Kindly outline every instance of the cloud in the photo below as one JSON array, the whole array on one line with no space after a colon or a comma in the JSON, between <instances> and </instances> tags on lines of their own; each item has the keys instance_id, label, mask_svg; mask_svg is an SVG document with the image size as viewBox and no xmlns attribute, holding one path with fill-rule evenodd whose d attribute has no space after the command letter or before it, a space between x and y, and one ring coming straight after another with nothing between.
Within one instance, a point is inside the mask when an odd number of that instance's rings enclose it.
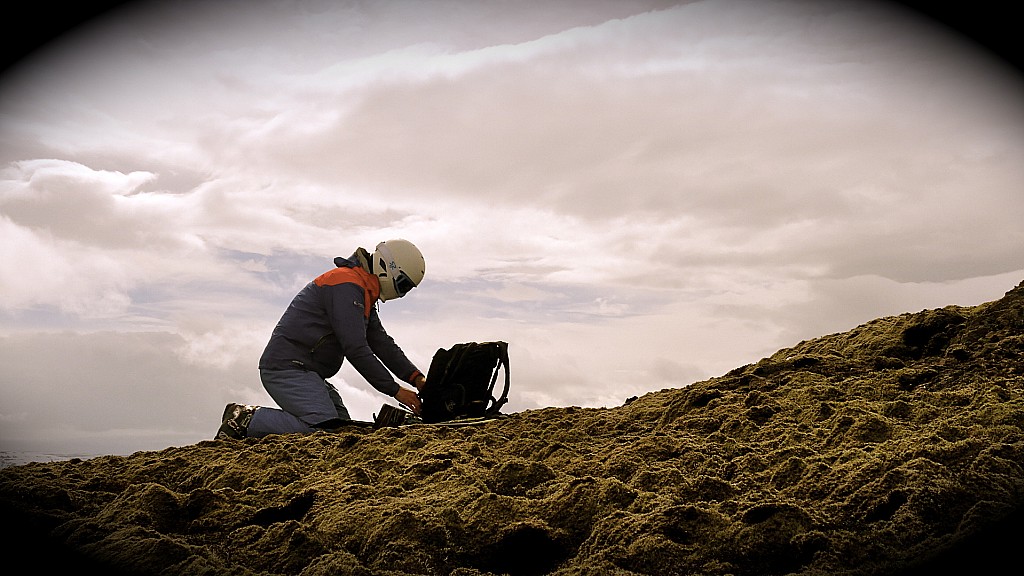
<instances>
[{"instance_id":1,"label":"cloud","mask_svg":"<svg viewBox=\"0 0 1024 576\"><path fill-rule=\"evenodd\" d=\"M613 405L642 392L714 376L800 340L920 306L969 305L997 298L1023 274L1022 80L954 37L887 5L857 2L606 2L379 2L370 4L140 3L57 41L0 78L0 316L8 355L3 392L11 401L0 420L37 427L54 384L43 381L54 350L67 360L59 375L82 383L70 397L88 410L62 413L67 430L49 426L39 436L95 435L97 445L122 433L141 438L205 438L227 400L270 404L253 371L264 341L296 291L356 248L399 236L415 241L427 257L427 279L410 297L380 306L385 325L421 368L438 347L471 340L507 340L512 347L514 411L548 405ZM334 379L357 417L368 418L384 400L347 367ZM152 424L136 416L157 410Z\"/></svg>"},{"instance_id":2,"label":"cloud","mask_svg":"<svg viewBox=\"0 0 1024 576\"><path fill-rule=\"evenodd\" d=\"M0 387L4 448L37 449L39 445L61 445L71 452L117 449L127 451L164 448L170 430L177 439L192 443L215 434L220 414L229 398L265 401L265 397L253 396L250 381L259 377L253 365L230 364L230 369L182 361L185 344L179 335L164 333L123 333L103 332L90 334L50 333L0 338L0 364L5 366ZM109 436L123 430L124 437Z\"/></svg>"}]
</instances>

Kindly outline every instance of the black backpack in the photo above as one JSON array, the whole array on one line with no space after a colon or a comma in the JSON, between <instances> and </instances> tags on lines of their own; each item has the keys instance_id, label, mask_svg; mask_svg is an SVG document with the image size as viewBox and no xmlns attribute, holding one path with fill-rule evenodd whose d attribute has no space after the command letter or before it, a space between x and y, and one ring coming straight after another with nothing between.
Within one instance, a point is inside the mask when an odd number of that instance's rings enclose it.
<instances>
[{"instance_id":1,"label":"black backpack","mask_svg":"<svg viewBox=\"0 0 1024 576\"><path fill-rule=\"evenodd\" d=\"M422 407L421 417L424 423L435 423L468 418L489 418L499 416L501 407L507 402L510 381L507 343L499 341L481 343L475 342L457 344L448 349L438 349L431 361L425 386L420 392ZM499 374L504 371L503 390L498 398L493 395Z\"/></svg>"}]
</instances>

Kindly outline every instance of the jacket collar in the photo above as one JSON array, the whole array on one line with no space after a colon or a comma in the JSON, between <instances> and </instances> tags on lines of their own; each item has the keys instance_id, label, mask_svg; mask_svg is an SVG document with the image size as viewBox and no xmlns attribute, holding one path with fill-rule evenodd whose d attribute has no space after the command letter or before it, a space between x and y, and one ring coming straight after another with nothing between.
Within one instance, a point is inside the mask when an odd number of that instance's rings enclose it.
<instances>
[{"instance_id":1,"label":"jacket collar","mask_svg":"<svg viewBox=\"0 0 1024 576\"><path fill-rule=\"evenodd\" d=\"M365 271L372 275L372 258L368 251L360 247L348 258L340 257L335 257L334 262L337 267L355 268L360 267Z\"/></svg>"}]
</instances>

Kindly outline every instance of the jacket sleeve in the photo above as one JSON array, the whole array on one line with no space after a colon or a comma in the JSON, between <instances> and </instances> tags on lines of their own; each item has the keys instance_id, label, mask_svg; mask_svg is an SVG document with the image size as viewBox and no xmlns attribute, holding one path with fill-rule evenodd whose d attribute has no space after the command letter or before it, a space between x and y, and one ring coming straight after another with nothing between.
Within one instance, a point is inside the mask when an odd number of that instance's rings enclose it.
<instances>
[{"instance_id":1,"label":"jacket sleeve","mask_svg":"<svg viewBox=\"0 0 1024 576\"><path fill-rule=\"evenodd\" d=\"M368 334L366 318L364 314L364 294L362 288L352 282L324 287L324 304L335 335L340 345L342 354L368 383L379 391L389 396L394 396L399 390L400 386L394 379L388 369L375 354L367 338ZM371 317L377 314L373 311Z\"/></svg>"},{"instance_id":2,"label":"jacket sleeve","mask_svg":"<svg viewBox=\"0 0 1024 576\"><path fill-rule=\"evenodd\" d=\"M381 324L376 308L371 312L367 328L367 338L370 348L374 353L393 374L403 381L412 384L415 378L421 373L407 357L403 351L387 333Z\"/></svg>"}]
</instances>

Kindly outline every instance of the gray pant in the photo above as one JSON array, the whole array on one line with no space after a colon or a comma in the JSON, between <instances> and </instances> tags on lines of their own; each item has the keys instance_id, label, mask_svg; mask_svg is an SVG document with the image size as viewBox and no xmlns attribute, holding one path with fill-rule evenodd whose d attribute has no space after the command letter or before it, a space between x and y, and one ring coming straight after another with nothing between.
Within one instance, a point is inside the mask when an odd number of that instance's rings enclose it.
<instances>
[{"instance_id":1,"label":"gray pant","mask_svg":"<svg viewBox=\"0 0 1024 576\"><path fill-rule=\"evenodd\" d=\"M264 388L282 409L262 407L256 410L246 432L249 437L261 437L271 434L298 433L311 433L321 429L334 427L342 420L351 420L350 415L340 395L333 385L314 372L299 370L259 370Z\"/></svg>"}]
</instances>

